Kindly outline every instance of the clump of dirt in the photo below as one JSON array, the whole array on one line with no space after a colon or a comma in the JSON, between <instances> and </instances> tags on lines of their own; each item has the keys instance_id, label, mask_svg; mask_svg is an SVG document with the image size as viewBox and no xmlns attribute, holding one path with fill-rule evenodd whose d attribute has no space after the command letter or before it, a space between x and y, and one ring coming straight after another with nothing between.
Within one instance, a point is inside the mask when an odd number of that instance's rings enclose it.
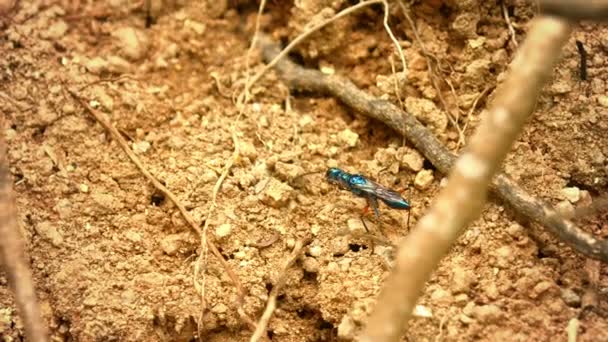
<instances>
[{"instance_id":1,"label":"clump of dirt","mask_svg":"<svg viewBox=\"0 0 608 342\"><path fill-rule=\"evenodd\" d=\"M235 310L236 290L220 263L210 255L205 266L205 311L193 284L194 264L201 252L199 237L182 218L177 208L145 179L108 133L65 91L72 88L115 125L150 172L177 195L197 223L208 220L209 233L247 291L242 311L257 322L287 256L297 240L310 233L315 238L288 275L268 329L272 341L306 341L350 339L360 330L390 269L394 243L408 233L408 213L381 207L381 222L366 218L367 228L389 245L369 238L359 218L366 201L326 183L321 174L301 175L334 167L364 174L394 189L402 189L412 205L409 227L414 225L441 187L444 177L402 138L382 124L356 114L332 98L291 93L272 72L251 88L253 98L240 117L233 100L245 84L246 53L253 34L256 8L242 2L180 1L170 4L152 0L151 13L126 1L64 3L47 1L21 2L2 20L0 101L21 225L45 318L55 340L188 341L247 341L252 333ZM347 76L371 94L402 103L455 153L473 132L496 85L500 83L516 48L503 15L507 13L520 43L536 7L520 1L503 9L494 2L427 0L412 5L407 13L415 24L419 40L397 2L391 4L389 23L407 60L407 70L402 70L395 48L383 27L383 7L375 5L342 19L309 37L293 57L310 67ZM579 341L606 339L605 267L589 263L540 228L522 221L501 203L491 202L481 218L464 234L430 280L420 303L429 315L413 320L405 336L409 340L532 340L565 339L569 320L580 320ZM504 169L529 192L571 211L605 192L608 179L608 102L605 92L608 31L600 25L582 24L569 42L552 81L540 99L533 118L506 161ZM271 3L262 18L262 29L277 39L291 40L315 22L346 8L345 1L301 1L287 4ZM4 276L0 273L0 334L6 339L19 339L24 333ZM216 210L209 217L213 188L234 151L233 131L241 154L219 190ZM576 40L582 42L588 54L588 80L581 80ZM584 226L603 237L608 228L599 218L588 218ZM262 67L255 53L250 62L253 72ZM599 266L599 280L588 277Z\"/></svg>"}]
</instances>

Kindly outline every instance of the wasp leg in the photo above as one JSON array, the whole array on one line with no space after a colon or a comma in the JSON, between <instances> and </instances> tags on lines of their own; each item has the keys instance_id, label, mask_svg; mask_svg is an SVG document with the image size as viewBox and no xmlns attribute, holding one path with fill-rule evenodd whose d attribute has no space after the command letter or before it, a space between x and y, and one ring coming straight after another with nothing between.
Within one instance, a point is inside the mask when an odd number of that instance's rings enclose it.
<instances>
[{"instance_id":1,"label":"wasp leg","mask_svg":"<svg viewBox=\"0 0 608 342\"><path fill-rule=\"evenodd\" d=\"M378 208L378 202L377 198L371 195L368 195L367 197L369 206L371 206L374 211L375 216L377 220L378 221L380 222L379 218L380 214Z\"/></svg>"}]
</instances>

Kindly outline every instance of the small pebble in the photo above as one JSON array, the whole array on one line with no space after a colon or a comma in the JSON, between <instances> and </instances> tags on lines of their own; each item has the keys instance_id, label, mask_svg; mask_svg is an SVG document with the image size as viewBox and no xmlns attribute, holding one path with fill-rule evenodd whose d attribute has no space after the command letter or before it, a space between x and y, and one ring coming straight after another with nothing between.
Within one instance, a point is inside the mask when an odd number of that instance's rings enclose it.
<instances>
[{"instance_id":1,"label":"small pebble","mask_svg":"<svg viewBox=\"0 0 608 342\"><path fill-rule=\"evenodd\" d=\"M311 246L309 249L309 252L310 256L314 257L318 257L322 255L322 249L320 246L316 245L315 246Z\"/></svg>"},{"instance_id":2,"label":"small pebble","mask_svg":"<svg viewBox=\"0 0 608 342\"><path fill-rule=\"evenodd\" d=\"M477 318L480 322L487 323L496 323L502 319L503 319L504 315L503 311L498 306L491 304L487 305L476 306L473 310L473 316Z\"/></svg>"},{"instance_id":3,"label":"small pebble","mask_svg":"<svg viewBox=\"0 0 608 342\"><path fill-rule=\"evenodd\" d=\"M350 340L354 339L356 330L357 330L357 325L352 318L348 315L344 315L341 321L338 326L337 331L337 335L338 339L343 340Z\"/></svg>"},{"instance_id":4,"label":"small pebble","mask_svg":"<svg viewBox=\"0 0 608 342\"><path fill-rule=\"evenodd\" d=\"M347 146L348 147L355 147L357 144L359 137L360 136L356 133L347 128L347 129L344 130L338 133L337 137L339 142Z\"/></svg>"},{"instance_id":5,"label":"small pebble","mask_svg":"<svg viewBox=\"0 0 608 342\"><path fill-rule=\"evenodd\" d=\"M422 170L424 159L417 151L413 151L411 152L403 155L401 159L401 165L410 170L416 172L420 172L418 171Z\"/></svg>"},{"instance_id":6,"label":"small pebble","mask_svg":"<svg viewBox=\"0 0 608 342\"><path fill-rule=\"evenodd\" d=\"M60 247L64 241L63 237L52 223L48 221L43 221L35 225L35 229L38 234L45 240L49 242L56 247Z\"/></svg>"},{"instance_id":7,"label":"small pebble","mask_svg":"<svg viewBox=\"0 0 608 342\"><path fill-rule=\"evenodd\" d=\"M293 192L293 188L286 184L274 178L268 178L259 182L256 186L256 192L262 192L260 194L260 199L263 203L272 207L277 208L284 207L289 201ZM259 186L261 182L264 186ZM260 191L259 188L263 188Z\"/></svg>"},{"instance_id":8,"label":"small pebble","mask_svg":"<svg viewBox=\"0 0 608 342\"><path fill-rule=\"evenodd\" d=\"M366 233L366 229L361 220L362 219L352 218L347 221L347 226L350 234L355 235L353 236L358 236L363 234Z\"/></svg>"},{"instance_id":9,"label":"small pebble","mask_svg":"<svg viewBox=\"0 0 608 342\"><path fill-rule=\"evenodd\" d=\"M66 22L62 20L53 23L46 31L42 31L41 35L43 39L47 39L56 40L64 36L68 30L68 26Z\"/></svg>"},{"instance_id":10,"label":"small pebble","mask_svg":"<svg viewBox=\"0 0 608 342\"><path fill-rule=\"evenodd\" d=\"M108 63L104 58L100 57L95 57L95 58L88 60L85 64L86 69L93 74L99 75L100 74L108 70Z\"/></svg>"},{"instance_id":11,"label":"small pebble","mask_svg":"<svg viewBox=\"0 0 608 342\"><path fill-rule=\"evenodd\" d=\"M127 58L136 61L144 57L147 53L150 43L145 32L141 30L130 27L123 27L112 32L112 36L119 40L117 46L120 46L123 55Z\"/></svg>"},{"instance_id":12,"label":"small pebble","mask_svg":"<svg viewBox=\"0 0 608 342\"><path fill-rule=\"evenodd\" d=\"M433 181L434 180L433 171L431 170L423 170L419 172L418 172L415 178L414 183L415 187L420 190L423 190L428 188Z\"/></svg>"},{"instance_id":13,"label":"small pebble","mask_svg":"<svg viewBox=\"0 0 608 342\"><path fill-rule=\"evenodd\" d=\"M576 292L571 289L562 289L561 292L561 297L566 304L567 305L571 307L577 308L581 306L581 298Z\"/></svg>"},{"instance_id":14,"label":"small pebble","mask_svg":"<svg viewBox=\"0 0 608 342\"><path fill-rule=\"evenodd\" d=\"M567 200L563 200L558 203L555 207L556 211L563 217L568 219L573 217L575 212L575 209L571 202Z\"/></svg>"},{"instance_id":15,"label":"small pebble","mask_svg":"<svg viewBox=\"0 0 608 342\"><path fill-rule=\"evenodd\" d=\"M232 231L232 225L229 223L223 223L216 228L215 233L216 237L220 239L230 235Z\"/></svg>"},{"instance_id":16,"label":"small pebble","mask_svg":"<svg viewBox=\"0 0 608 342\"><path fill-rule=\"evenodd\" d=\"M305 173L303 168L300 166L295 164L291 164L285 163L278 161L275 165L275 170L278 176L282 179L286 180L291 181L300 175Z\"/></svg>"},{"instance_id":17,"label":"small pebble","mask_svg":"<svg viewBox=\"0 0 608 342\"><path fill-rule=\"evenodd\" d=\"M134 142L132 145L132 148L135 154L142 154L148 151L151 146L151 144L147 141L143 140L145 141Z\"/></svg>"},{"instance_id":18,"label":"small pebble","mask_svg":"<svg viewBox=\"0 0 608 342\"><path fill-rule=\"evenodd\" d=\"M160 246L163 251L168 255L175 255L179 250L185 243L188 235L182 234L170 234L162 239L160 242Z\"/></svg>"},{"instance_id":19,"label":"small pebble","mask_svg":"<svg viewBox=\"0 0 608 342\"><path fill-rule=\"evenodd\" d=\"M464 293L469 292L472 286L476 280L473 274L462 267L457 266L452 269L452 280L450 284L450 288L453 293Z\"/></svg>"},{"instance_id":20,"label":"small pebble","mask_svg":"<svg viewBox=\"0 0 608 342\"><path fill-rule=\"evenodd\" d=\"M132 67L132 66L128 61L123 58L118 56L113 55L107 57L107 62L106 67L109 72L119 74L129 73L131 71Z\"/></svg>"},{"instance_id":21,"label":"small pebble","mask_svg":"<svg viewBox=\"0 0 608 342\"><path fill-rule=\"evenodd\" d=\"M579 201L581 196L581 192L579 188L575 187L566 187L561 190L561 193L563 197L572 203L575 203Z\"/></svg>"},{"instance_id":22,"label":"small pebble","mask_svg":"<svg viewBox=\"0 0 608 342\"><path fill-rule=\"evenodd\" d=\"M317 259L310 257L306 257L303 262L302 265L305 271L311 273L318 273L320 268L319 260L318 262Z\"/></svg>"},{"instance_id":23,"label":"small pebble","mask_svg":"<svg viewBox=\"0 0 608 342\"><path fill-rule=\"evenodd\" d=\"M556 285L552 282L548 281L542 281L535 285L530 294L531 299L532 298L536 298L538 297L555 286Z\"/></svg>"},{"instance_id":24,"label":"small pebble","mask_svg":"<svg viewBox=\"0 0 608 342\"><path fill-rule=\"evenodd\" d=\"M255 147L252 143L245 141L239 141L239 151L240 155L247 158L251 161L255 161L258 155L258 153Z\"/></svg>"},{"instance_id":25,"label":"small pebble","mask_svg":"<svg viewBox=\"0 0 608 342\"><path fill-rule=\"evenodd\" d=\"M604 95L599 95L597 99L598 104L602 106L603 107L608 108L608 96Z\"/></svg>"}]
</instances>

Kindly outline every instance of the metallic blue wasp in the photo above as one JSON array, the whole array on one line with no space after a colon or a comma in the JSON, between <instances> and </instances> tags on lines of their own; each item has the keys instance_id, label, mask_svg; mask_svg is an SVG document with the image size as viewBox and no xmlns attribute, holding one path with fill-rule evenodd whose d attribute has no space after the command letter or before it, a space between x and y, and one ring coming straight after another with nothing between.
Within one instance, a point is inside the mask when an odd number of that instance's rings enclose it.
<instances>
[{"instance_id":1,"label":"metallic blue wasp","mask_svg":"<svg viewBox=\"0 0 608 342\"><path fill-rule=\"evenodd\" d=\"M329 168L326 172L326 178L329 182L337 184L356 195L367 199L370 206L373 208L376 219L379 219L378 200L379 199L391 208L402 210L406 210L410 208L410 204L403 198L399 192L387 188L375 182L368 179L364 176L359 174L351 174L340 169L336 168Z\"/></svg>"}]
</instances>

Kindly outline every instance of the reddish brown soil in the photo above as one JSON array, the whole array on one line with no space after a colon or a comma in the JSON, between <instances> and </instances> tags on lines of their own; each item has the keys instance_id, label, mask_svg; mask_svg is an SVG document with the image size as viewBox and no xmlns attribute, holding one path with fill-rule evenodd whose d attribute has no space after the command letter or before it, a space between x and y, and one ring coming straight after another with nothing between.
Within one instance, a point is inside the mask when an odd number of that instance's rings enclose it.
<instances>
[{"instance_id":1,"label":"reddish brown soil","mask_svg":"<svg viewBox=\"0 0 608 342\"><path fill-rule=\"evenodd\" d=\"M239 92L245 79L246 54L253 32L257 4L224 1L152 1L155 22L146 29L144 11L131 1L20 1L8 16L0 20L0 102L20 220L43 310L55 341L190 341L196 337L202 302L193 284L193 268L200 251L199 236L190 229L174 205L157 192L104 129L65 92L64 85L77 90L121 131L148 169L180 198L198 223L209 214L213 186L234 151L233 127L243 152L218 193L217 208L209 219L209 232L247 290L244 311L257 320L295 240L310 232L315 237L306 253L290 272L269 327L273 341L330 341L351 336L369 313L390 265L391 249L352 234L365 201L325 183L321 175L312 175L293 183L294 174L336 166L365 174L397 189L405 188L413 207L410 227L438 193L443 175L436 172L426 188L413 186L420 167L404 162L418 157L407 142L386 127L350 111L335 99L292 93L271 72L253 87L254 98L241 118L231 97ZM568 321L579 319L578 341L608 340L605 267L601 266L599 281L588 281L595 266L538 227L528 223L493 199L480 218L467 230L429 282L419 304L432 311L432 318L414 318L403 339L410 341L533 341L566 340ZM608 100L606 96L608 32L604 26L583 24L575 31L529 125L503 166L528 192L568 209L562 189L572 186L584 191L576 207L605 192L608 182ZM453 91L442 81L442 93L467 137L473 132L516 50L499 6L494 1L427 1L418 1L411 11L426 47L440 63L439 78L451 82ZM391 60L400 71L400 61L382 25L382 7L370 7L329 26L299 46L294 56L302 63L347 76L368 92L398 101L391 81ZM427 124L454 152L459 148L457 130L448 123L428 74L424 57L397 3L391 3L390 26L402 45L409 70L400 95L407 109ZM232 307L237 293L219 263L210 254L205 274L207 310L201 323L204 341L248 341L251 333ZM294 39L310 21L345 8L350 2L309 0L295 2L270 1L262 19L262 29L283 41ZM0 272L0 334L5 341L18 340L24 333L4 276ZM407 213L382 208L382 230L393 243L407 233ZM516 0L508 7L520 43L536 8ZM581 80L575 39L582 42L588 53L588 80ZM584 227L602 237L608 234L606 221L587 219ZM267 180L291 185L276 190L286 198L271 200ZM279 240L266 249L249 246L279 234ZM252 54L252 72L262 67L258 55ZM379 227L370 223L371 230L379 234Z\"/></svg>"}]
</instances>

